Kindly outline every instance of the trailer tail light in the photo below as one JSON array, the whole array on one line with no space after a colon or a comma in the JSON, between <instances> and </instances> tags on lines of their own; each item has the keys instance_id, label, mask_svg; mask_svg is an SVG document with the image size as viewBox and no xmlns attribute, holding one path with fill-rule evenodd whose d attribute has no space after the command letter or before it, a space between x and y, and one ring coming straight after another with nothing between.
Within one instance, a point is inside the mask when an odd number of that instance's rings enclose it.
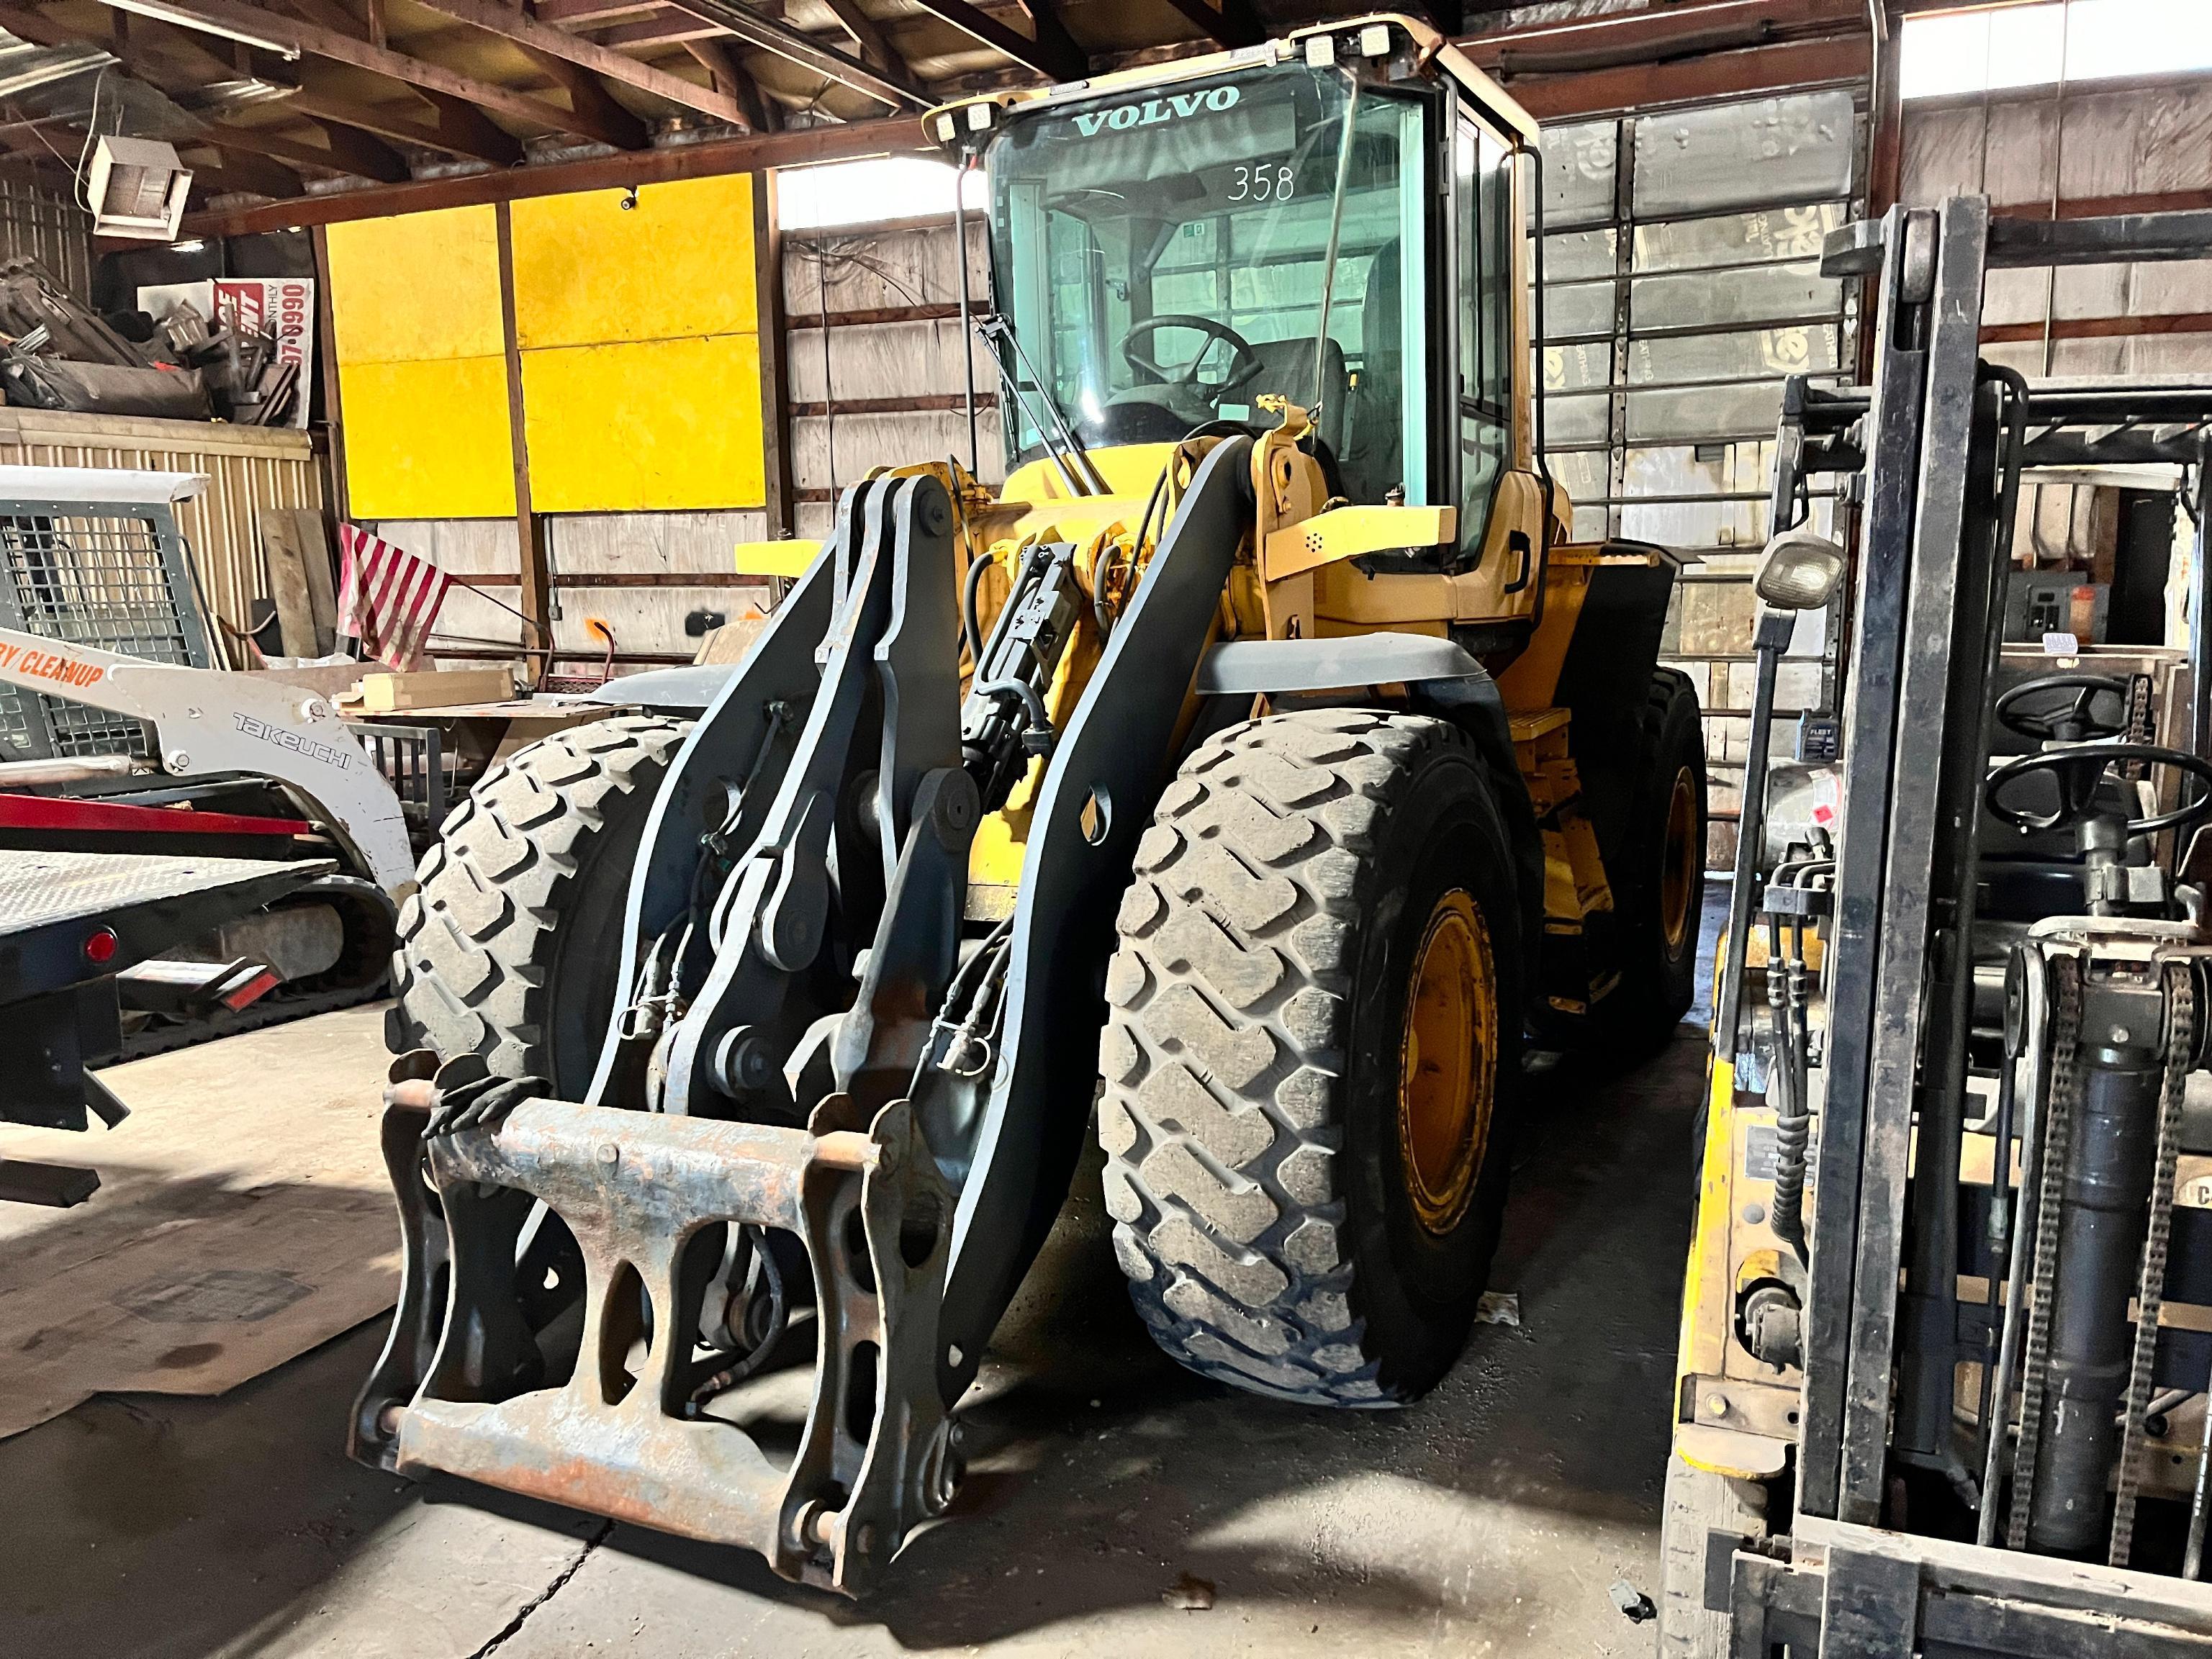
<instances>
[{"instance_id":1,"label":"trailer tail light","mask_svg":"<svg viewBox=\"0 0 2212 1659\"><path fill-rule=\"evenodd\" d=\"M82 955L87 961L96 965L106 963L113 959L118 948L118 937L112 927L101 927L89 934L82 946Z\"/></svg>"}]
</instances>

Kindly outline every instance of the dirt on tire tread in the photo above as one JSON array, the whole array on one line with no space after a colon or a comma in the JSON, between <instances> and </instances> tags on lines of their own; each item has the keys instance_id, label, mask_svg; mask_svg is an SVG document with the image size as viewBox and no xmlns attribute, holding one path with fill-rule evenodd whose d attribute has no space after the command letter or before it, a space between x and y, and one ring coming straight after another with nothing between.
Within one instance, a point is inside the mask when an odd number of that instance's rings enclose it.
<instances>
[{"instance_id":1,"label":"dirt on tire tread","mask_svg":"<svg viewBox=\"0 0 2212 1659\"><path fill-rule=\"evenodd\" d=\"M605 823L611 798L655 787L689 731L689 722L653 715L625 715L574 726L530 745L486 773L453 810L419 871L420 889L402 904L393 965L394 1006L387 1013L386 1038L394 1052L428 1046L445 1057L477 1053L497 1076L549 1075L542 1007L555 927L570 884L584 867L588 837Z\"/></svg>"},{"instance_id":2,"label":"dirt on tire tread","mask_svg":"<svg viewBox=\"0 0 2212 1659\"><path fill-rule=\"evenodd\" d=\"M1352 1310L1355 1264L1340 1234L1347 1221L1329 1096L1343 1078L1364 860L1393 796L1427 748L1472 745L1448 722L1386 711L1334 709L1277 716L1228 729L1196 749L1164 793L1139 850L1117 921L1121 944L1108 972L1109 1021L1102 1035L1100 1126L1115 1249L1139 1313L1163 1348L1191 1370L1249 1391L1312 1404L1373 1407L1397 1403Z\"/></svg>"}]
</instances>

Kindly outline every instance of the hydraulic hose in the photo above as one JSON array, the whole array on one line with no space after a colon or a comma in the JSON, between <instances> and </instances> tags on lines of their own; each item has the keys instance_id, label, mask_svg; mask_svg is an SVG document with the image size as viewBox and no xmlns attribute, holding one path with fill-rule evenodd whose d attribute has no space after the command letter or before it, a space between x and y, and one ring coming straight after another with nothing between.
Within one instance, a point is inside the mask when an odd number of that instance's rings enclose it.
<instances>
[{"instance_id":1,"label":"hydraulic hose","mask_svg":"<svg viewBox=\"0 0 2212 1659\"><path fill-rule=\"evenodd\" d=\"M1794 927L1791 955L1784 961L1780 922L1770 915L1768 921L1767 997L1776 1048L1770 1066L1769 1096L1776 1109L1776 1152L1771 1218L1773 1231L1804 1263L1808 1256L1803 1222L1803 1199L1812 1117L1808 1106L1808 1057L1800 1046L1804 1028L1801 1010L1793 1008L1793 988L1802 994L1802 971L1795 954L1802 945Z\"/></svg>"}]
</instances>

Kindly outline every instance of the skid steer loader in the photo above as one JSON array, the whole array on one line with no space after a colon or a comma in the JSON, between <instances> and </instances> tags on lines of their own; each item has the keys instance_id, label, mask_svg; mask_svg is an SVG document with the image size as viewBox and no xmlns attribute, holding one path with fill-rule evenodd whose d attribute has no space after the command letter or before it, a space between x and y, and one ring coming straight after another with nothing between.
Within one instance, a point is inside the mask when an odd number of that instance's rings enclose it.
<instances>
[{"instance_id":1,"label":"skid steer loader","mask_svg":"<svg viewBox=\"0 0 2212 1659\"><path fill-rule=\"evenodd\" d=\"M658 711L573 729L515 757L455 811L403 920L386 1142L406 1243L404 1299L351 1426L356 1455L399 1472L444 1471L672 1532L757 1548L783 1575L857 1594L954 1492L963 1466L956 1406L1055 1215L1095 1122L1120 1264L1160 1346L1198 1373L1287 1401L1373 1408L1412 1401L1441 1377L1462 1344L1498 1236L1527 1041L1645 1043L1690 1004L1706 815L1698 708L1686 678L1655 665L1679 559L1640 544L1571 544L1570 507L1544 471L1528 317L1534 124L1425 25L1380 17L1042 92L994 93L933 112L928 131L990 179L994 342L1011 473L995 492L951 461L889 468L843 492L831 535L702 710L683 670L621 684Z\"/></svg>"}]
</instances>

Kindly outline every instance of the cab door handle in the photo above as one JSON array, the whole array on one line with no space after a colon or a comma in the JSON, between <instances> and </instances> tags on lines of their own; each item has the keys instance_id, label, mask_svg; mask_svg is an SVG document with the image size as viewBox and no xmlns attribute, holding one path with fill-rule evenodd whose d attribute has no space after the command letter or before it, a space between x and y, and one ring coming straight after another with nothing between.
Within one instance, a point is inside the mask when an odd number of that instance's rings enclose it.
<instances>
[{"instance_id":1,"label":"cab door handle","mask_svg":"<svg viewBox=\"0 0 2212 1659\"><path fill-rule=\"evenodd\" d=\"M1516 593L1528 587L1533 574L1533 549L1530 538L1525 532L1515 531L1508 534L1508 550L1519 554L1520 561L1518 574L1503 586L1502 592L1506 594Z\"/></svg>"}]
</instances>

